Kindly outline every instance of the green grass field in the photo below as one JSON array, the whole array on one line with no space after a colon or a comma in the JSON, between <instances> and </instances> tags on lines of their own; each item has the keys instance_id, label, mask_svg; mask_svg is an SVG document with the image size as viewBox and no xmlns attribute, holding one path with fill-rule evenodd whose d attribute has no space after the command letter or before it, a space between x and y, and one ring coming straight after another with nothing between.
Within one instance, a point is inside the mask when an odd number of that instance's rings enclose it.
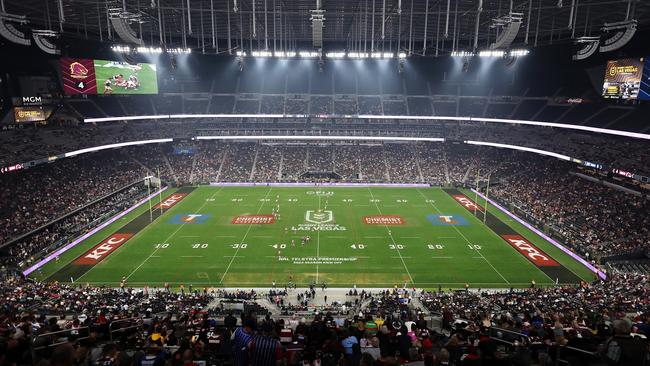
<instances>
[{"instance_id":1,"label":"green grass field","mask_svg":"<svg viewBox=\"0 0 650 366\"><path fill-rule=\"evenodd\" d=\"M76 282L117 286L124 275L132 286L161 286L165 283L217 287L268 287L274 280L281 286L292 276L298 286L325 282L331 287L363 286L368 287L416 286L420 288L461 287L466 283L473 287L507 288L528 286L533 278L540 285L552 285L556 280L540 269L484 223L481 211L476 217L442 188L425 188L220 187L197 187L150 224L147 203L73 248L32 275L36 279L68 281L71 276ZM594 276L587 268L497 210L489 209L495 220L501 220L499 230L513 230L560 264L554 270L566 279L559 282L576 282L581 279L592 280ZM134 234L128 241L101 257L97 263L84 261L90 250L116 232ZM273 224L232 223L239 215L270 215L277 204L281 215ZM364 218L377 215L397 215L373 225L367 223ZM312 239L302 247L300 238L308 235ZM451 216L453 225L442 221L441 216ZM188 223L186 215L201 214ZM175 191L169 190L163 194L163 199ZM472 200L473 194L464 191ZM139 221L142 229L135 229Z\"/></svg>"},{"instance_id":2,"label":"green grass field","mask_svg":"<svg viewBox=\"0 0 650 366\"><path fill-rule=\"evenodd\" d=\"M123 74L125 79L132 75L136 75L141 83L139 89L128 89L112 84L113 94L157 94L158 92L156 65L143 63L141 65L141 69L137 73L133 70L123 65L117 64L112 61L96 60L94 61L97 83L98 93L102 94L104 90L104 82L109 79L118 74Z\"/></svg>"}]
</instances>

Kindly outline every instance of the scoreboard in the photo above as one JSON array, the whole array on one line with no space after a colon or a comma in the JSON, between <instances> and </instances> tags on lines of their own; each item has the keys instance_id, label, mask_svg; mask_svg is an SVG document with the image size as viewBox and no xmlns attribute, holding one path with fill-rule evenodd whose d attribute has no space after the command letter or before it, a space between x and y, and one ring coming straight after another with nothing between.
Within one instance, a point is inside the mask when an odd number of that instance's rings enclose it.
<instances>
[{"instance_id":1,"label":"scoreboard","mask_svg":"<svg viewBox=\"0 0 650 366\"><path fill-rule=\"evenodd\" d=\"M55 102L54 100L38 96L30 96L26 97L16 97L12 98L14 122L17 124L30 123L43 123L47 121L53 113Z\"/></svg>"},{"instance_id":2,"label":"scoreboard","mask_svg":"<svg viewBox=\"0 0 650 366\"><path fill-rule=\"evenodd\" d=\"M607 61L606 69L602 91L602 96L607 99L640 100L650 100L650 58L630 58Z\"/></svg>"},{"instance_id":3,"label":"scoreboard","mask_svg":"<svg viewBox=\"0 0 650 366\"><path fill-rule=\"evenodd\" d=\"M45 106L25 106L23 107L14 107L14 118L16 123L41 122L46 121L52 113L52 108Z\"/></svg>"},{"instance_id":4,"label":"scoreboard","mask_svg":"<svg viewBox=\"0 0 650 366\"><path fill-rule=\"evenodd\" d=\"M131 63L119 61L73 58L60 58L60 65L64 93L67 95L90 94L158 94L157 68L155 64L143 63Z\"/></svg>"},{"instance_id":5,"label":"scoreboard","mask_svg":"<svg viewBox=\"0 0 650 366\"><path fill-rule=\"evenodd\" d=\"M64 90L65 94L71 95L74 94L97 94L97 85L93 60L83 59L77 59L61 58L60 63Z\"/></svg>"}]
</instances>

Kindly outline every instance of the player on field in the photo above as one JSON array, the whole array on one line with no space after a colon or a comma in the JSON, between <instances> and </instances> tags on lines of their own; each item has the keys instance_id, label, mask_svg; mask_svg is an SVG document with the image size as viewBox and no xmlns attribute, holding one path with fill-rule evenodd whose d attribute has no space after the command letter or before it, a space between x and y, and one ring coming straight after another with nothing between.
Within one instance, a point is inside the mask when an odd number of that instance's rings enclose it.
<instances>
[{"instance_id":1,"label":"player on field","mask_svg":"<svg viewBox=\"0 0 650 366\"><path fill-rule=\"evenodd\" d=\"M124 80L124 75L122 74L117 74L112 77L112 79L113 83L117 86L124 87L126 84L126 80Z\"/></svg>"},{"instance_id":2,"label":"player on field","mask_svg":"<svg viewBox=\"0 0 650 366\"><path fill-rule=\"evenodd\" d=\"M295 240L293 239L291 239L291 247L295 247Z\"/></svg>"},{"instance_id":3,"label":"player on field","mask_svg":"<svg viewBox=\"0 0 650 366\"><path fill-rule=\"evenodd\" d=\"M134 75L129 75L129 77L126 83L126 89L137 89L140 85L140 83L138 77Z\"/></svg>"},{"instance_id":4,"label":"player on field","mask_svg":"<svg viewBox=\"0 0 650 366\"><path fill-rule=\"evenodd\" d=\"M111 86L112 84L110 79L107 79L104 83L104 87L103 94L113 94L113 90Z\"/></svg>"}]
</instances>

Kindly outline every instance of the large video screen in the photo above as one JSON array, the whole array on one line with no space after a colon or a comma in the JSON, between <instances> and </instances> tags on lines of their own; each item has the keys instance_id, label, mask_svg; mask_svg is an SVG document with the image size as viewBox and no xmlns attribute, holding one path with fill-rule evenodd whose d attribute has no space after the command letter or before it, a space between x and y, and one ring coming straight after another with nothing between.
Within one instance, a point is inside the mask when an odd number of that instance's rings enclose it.
<instances>
[{"instance_id":1,"label":"large video screen","mask_svg":"<svg viewBox=\"0 0 650 366\"><path fill-rule=\"evenodd\" d=\"M21 107L14 107L14 119L16 123L42 122L47 120L50 116L52 114L53 108L49 106L25 106Z\"/></svg>"},{"instance_id":2,"label":"large video screen","mask_svg":"<svg viewBox=\"0 0 650 366\"><path fill-rule=\"evenodd\" d=\"M66 95L86 94L157 94L158 90L156 65L145 63L132 64L125 62L100 60L61 58L60 63L64 88Z\"/></svg>"},{"instance_id":3,"label":"large video screen","mask_svg":"<svg viewBox=\"0 0 650 366\"><path fill-rule=\"evenodd\" d=\"M643 72L641 80L640 90L638 99L642 100L650 100L650 57L646 57L645 60Z\"/></svg>"},{"instance_id":4,"label":"large video screen","mask_svg":"<svg viewBox=\"0 0 650 366\"><path fill-rule=\"evenodd\" d=\"M644 58L630 58L611 61L608 60L602 92L603 98L633 100L638 99L641 86L641 80L643 75L644 63Z\"/></svg>"}]
</instances>

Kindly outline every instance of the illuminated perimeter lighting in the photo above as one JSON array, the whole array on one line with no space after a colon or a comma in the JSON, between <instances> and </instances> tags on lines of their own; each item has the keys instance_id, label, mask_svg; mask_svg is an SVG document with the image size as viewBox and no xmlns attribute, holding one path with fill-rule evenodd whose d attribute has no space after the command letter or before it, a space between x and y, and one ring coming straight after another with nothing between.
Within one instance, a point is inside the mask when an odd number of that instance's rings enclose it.
<instances>
[{"instance_id":1,"label":"illuminated perimeter lighting","mask_svg":"<svg viewBox=\"0 0 650 366\"><path fill-rule=\"evenodd\" d=\"M650 134L632 132L578 125L526 120L473 117L437 116L371 115L357 115L351 117L358 119L402 120L454 121L460 121L486 123L492 123L515 124L535 126L559 128L584 131L635 138L650 140ZM304 118L309 116L303 115L261 114L180 114L176 115L165 115L110 117L92 118L84 119L84 123L111 122L116 121L135 120L158 119L172 119L191 118L195 119L204 118ZM334 118L335 116L327 116Z\"/></svg>"},{"instance_id":2,"label":"illuminated perimeter lighting","mask_svg":"<svg viewBox=\"0 0 650 366\"><path fill-rule=\"evenodd\" d=\"M309 135L290 135L285 136L271 135L237 136L226 135L222 136L197 136L195 140L306 140L316 141L320 140L331 141L401 141L424 142L445 142L444 138L409 137L374 136L333 136L319 135L315 136Z\"/></svg>"},{"instance_id":3,"label":"illuminated perimeter lighting","mask_svg":"<svg viewBox=\"0 0 650 366\"><path fill-rule=\"evenodd\" d=\"M510 149L521 151L525 151L547 156L555 157L555 158L567 161L571 161L571 157L553 152L544 150L526 147L521 146L489 142L475 141L468 140L463 142L470 145L485 146Z\"/></svg>"}]
</instances>

